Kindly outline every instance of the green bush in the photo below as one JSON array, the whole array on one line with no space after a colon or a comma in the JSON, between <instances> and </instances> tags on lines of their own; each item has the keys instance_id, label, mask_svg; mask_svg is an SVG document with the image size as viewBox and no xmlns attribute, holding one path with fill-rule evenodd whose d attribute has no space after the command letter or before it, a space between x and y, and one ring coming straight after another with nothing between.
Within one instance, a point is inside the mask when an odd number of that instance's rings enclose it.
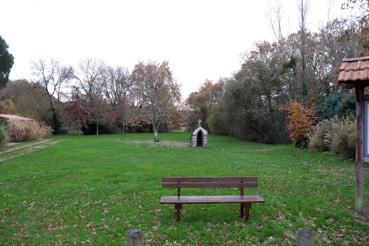
<instances>
[{"instance_id":1,"label":"green bush","mask_svg":"<svg viewBox=\"0 0 369 246\"><path fill-rule=\"evenodd\" d=\"M340 154L348 158L355 158L356 140L356 130L355 121L353 117L346 117L341 119L337 118L333 118L329 120L324 120L315 126L313 132L310 137L308 148L311 150L320 151L326 151L328 150L338 154Z\"/></svg>"},{"instance_id":2,"label":"green bush","mask_svg":"<svg viewBox=\"0 0 369 246\"><path fill-rule=\"evenodd\" d=\"M336 116L337 117L343 117L347 115L353 115L355 114L356 106L356 102L355 97L353 94L346 92L331 92L330 95L325 98L318 108L318 114L324 118L328 119Z\"/></svg>"},{"instance_id":3,"label":"green bush","mask_svg":"<svg viewBox=\"0 0 369 246\"><path fill-rule=\"evenodd\" d=\"M0 130L0 148L1 148L5 147L8 142L8 137L5 129L1 127Z\"/></svg>"}]
</instances>

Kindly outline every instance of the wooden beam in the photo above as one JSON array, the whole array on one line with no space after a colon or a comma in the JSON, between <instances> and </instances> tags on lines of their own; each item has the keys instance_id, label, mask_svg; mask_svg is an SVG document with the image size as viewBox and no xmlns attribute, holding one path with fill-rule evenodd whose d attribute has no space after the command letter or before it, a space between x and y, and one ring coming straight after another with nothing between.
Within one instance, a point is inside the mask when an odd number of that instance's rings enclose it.
<instances>
[{"instance_id":1,"label":"wooden beam","mask_svg":"<svg viewBox=\"0 0 369 246\"><path fill-rule=\"evenodd\" d=\"M355 175L356 179L355 180L355 192L356 190L355 208L356 212L362 214L363 212L363 180L364 166L363 168L364 158L363 140L364 138L364 110L365 104L364 87L360 86L355 87L356 99L356 127L357 131L356 144L356 156Z\"/></svg>"}]
</instances>

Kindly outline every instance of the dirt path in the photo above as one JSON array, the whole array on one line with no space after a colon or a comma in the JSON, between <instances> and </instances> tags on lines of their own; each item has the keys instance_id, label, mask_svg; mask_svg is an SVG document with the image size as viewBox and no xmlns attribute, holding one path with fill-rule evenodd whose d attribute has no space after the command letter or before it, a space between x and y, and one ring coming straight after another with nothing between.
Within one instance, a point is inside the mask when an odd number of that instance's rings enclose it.
<instances>
[{"instance_id":1,"label":"dirt path","mask_svg":"<svg viewBox=\"0 0 369 246\"><path fill-rule=\"evenodd\" d=\"M50 139L46 139L41 141L29 143L30 144L25 144L19 147L15 146L14 147L4 151L0 152L0 164L5 161L11 159L30 153L36 150L43 149L47 147L56 143L58 142L55 140Z\"/></svg>"}]
</instances>

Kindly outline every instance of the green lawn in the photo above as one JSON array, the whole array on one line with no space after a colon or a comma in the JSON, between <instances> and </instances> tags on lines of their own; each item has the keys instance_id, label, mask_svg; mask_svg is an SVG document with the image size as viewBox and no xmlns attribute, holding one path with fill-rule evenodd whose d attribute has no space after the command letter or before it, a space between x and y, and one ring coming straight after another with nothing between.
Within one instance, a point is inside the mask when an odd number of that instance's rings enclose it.
<instances>
[{"instance_id":1,"label":"green lawn","mask_svg":"<svg viewBox=\"0 0 369 246\"><path fill-rule=\"evenodd\" d=\"M147 244L160 245L222 245L279 244L294 245L296 230L301 227L310 227L316 230L320 244L363 244L369 243L369 217L359 217L353 212L354 202L354 161L346 161L329 153L318 153L301 150L288 145L265 145L235 140L227 137L209 136L209 149L192 149L177 142L189 142L189 133L161 134L162 145L151 144L151 134L136 134L80 137L74 136L57 138L58 143L47 148L0 163L0 245L79 244L123 244L128 230L138 228L144 231ZM159 204L161 195L175 195L175 189L161 189L161 177L174 175L191 176L259 176L260 184L258 191L250 190L249 194L257 192L265 198L265 203L252 206L250 221L245 222L238 217L239 205L184 205L183 221L176 223L174 219L174 206ZM183 190L182 194L237 194L238 190L224 189L210 190L197 189L193 190ZM365 203L368 212L369 206L369 174L365 175Z\"/></svg>"}]
</instances>

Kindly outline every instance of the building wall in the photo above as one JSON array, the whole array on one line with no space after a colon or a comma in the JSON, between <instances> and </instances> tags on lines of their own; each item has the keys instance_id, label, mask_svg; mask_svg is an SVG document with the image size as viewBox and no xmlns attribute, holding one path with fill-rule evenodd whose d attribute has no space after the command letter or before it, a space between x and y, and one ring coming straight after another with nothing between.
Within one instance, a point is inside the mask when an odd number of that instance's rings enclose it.
<instances>
[{"instance_id":1,"label":"building wall","mask_svg":"<svg viewBox=\"0 0 369 246\"><path fill-rule=\"evenodd\" d=\"M191 135L191 139L190 146L193 147L197 147L197 134L192 133L194 134ZM203 139L202 143L203 141L203 147L207 148L208 146L208 135L206 133L202 132Z\"/></svg>"}]
</instances>

